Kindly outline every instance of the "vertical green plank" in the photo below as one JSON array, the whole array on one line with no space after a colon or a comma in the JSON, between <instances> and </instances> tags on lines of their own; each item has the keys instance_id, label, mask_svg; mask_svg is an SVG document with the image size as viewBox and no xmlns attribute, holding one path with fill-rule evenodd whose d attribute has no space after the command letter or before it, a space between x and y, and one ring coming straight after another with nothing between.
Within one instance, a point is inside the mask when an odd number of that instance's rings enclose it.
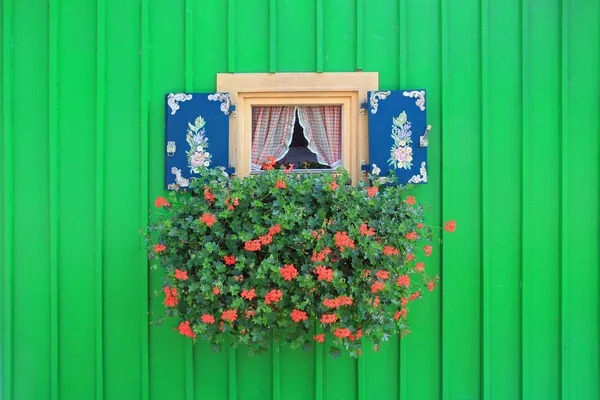
<instances>
[{"instance_id":1,"label":"vertical green plank","mask_svg":"<svg viewBox=\"0 0 600 400\"><path fill-rule=\"evenodd\" d=\"M195 47L200 50L194 53L194 75L195 81L193 89L200 92L214 91L216 86L216 73L227 71L228 40L227 35L215 35L214 32L218 31L227 25L228 13L228 2L202 2L194 5L194 35ZM220 353L216 354L207 343L199 341L194 346L194 392L197 400L212 399L218 400L228 398L228 384L229 348L225 342Z\"/></svg>"},{"instance_id":2,"label":"vertical green plank","mask_svg":"<svg viewBox=\"0 0 600 400\"><path fill-rule=\"evenodd\" d=\"M214 91L216 87L216 74L228 71L227 70L228 39L226 34L216 35L213 33L222 31L223 27L227 25L228 13L226 2L201 2L195 5L194 22L194 42L198 51L194 52L194 90L201 92L205 92Z\"/></svg>"},{"instance_id":3,"label":"vertical green plank","mask_svg":"<svg viewBox=\"0 0 600 400\"><path fill-rule=\"evenodd\" d=\"M250 356L248 352L248 347L244 345L239 347L237 351L236 358L237 365L235 378L237 395L235 399L244 400L256 400L271 399L273 394L273 374L272 370L273 366L272 361L273 356L270 350L261 354Z\"/></svg>"},{"instance_id":4,"label":"vertical green plank","mask_svg":"<svg viewBox=\"0 0 600 400\"><path fill-rule=\"evenodd\" d=\"M228 19L227 23L228 31L228 72L232 73L236 72L235 45L236 38L235 35L235 0L228 0Z\"/></svg>"},{"instance_id":5,"label":"vertical green plank","mask_svg":"<svg viewBox=\"0 0 600 400\"><path fill-rule=\"evenodd\" d=\"M143 234L148 234L149 178L149 103L150 79L150 59L149 54L150 44L150 13L149 0L141 0L140 11L140 45L141 49L140 82L140 170L140 224ZM140 239L138 252L140 265L140 286L141 300L140 304L141 326L140 332L141 374L140 384L142 400L148 400L150 396L150 366L149 353L150 349L149 338L149 317L150 311L148 261L145 249L145 239L140 234Z\"/></svg>"},{"instance_id":6,"label":"vertical green plank","mask_svg":"<svg viewBox=\"0 0 600 400\"><path fill-rule=\"evenodd\" d=\"M398 80L400 89L409 89L407 86L407 63L409 56L407 49L407 37L406 30L408 29L407 24L407 11L406 2L403 0L398 0L398 41L399 45L398 52L398 57L399 73ZM398 366L399 370L399 384L398 399L403 400L407 398L408 392L407 372L408 368L407 356L408 344L402 344L402 338L399 334L398 338L399 354L398 353L399 362Z\"/></svg>"},{"instance_id":7,"label":"vertical green plank","mask_svg":"<svg viewBox=\"0 0 600 400\"><path fill-rule=\"evenodd\" d=\"M365 26L364 37L365 42L364 55L364 67L366 71L379 71L379 89L384 90L396 89L400 88L400 60L404 55L399 54L400 48L399 26L400 22L400 2L396 0L386 2L386 7L376 7L365 5L363 21ZM365 346L363 353L365 392L368 398L369 393L378 393L384 398L396 398L400 389L398 381L403 379L404 370L400 365L398 358L401 357L401 346L398 338L382 344L379 352L373 352L371 340L364 340ZM345 361L343 356L339 361Z\"/></svg>"},{"instance_id":8,"label":"vertical green plank","mask_svg":"<svg viewBox=\"0 0 600 400\"><path fill-rule=\"evenodd\" d=\"M379 398L386 399L397 399L401 389L398 377L401 375L399 359L400 353L400 348L404 343L400 344L398 340L390 340L381 344L380 350L376 352L372 350L372 344L370 340L365 340L363 352L364 364L364 374L366 399L370 399L372 395L376 393Z\"/></svg>"},{"instance_id":9,"label":"vertical green plank","mask_svg":"<svg viewBox=\"0 0 600 400\"><path fill-rule=\"evenodd\" d=\"M59 12L58 42L70 44L60 48L58 75L59 82L58 105L62 111L58 126L58 145L61 156L58 171L58 192L60 204L58 211L60 226L58 286L59 326L59 380L61 400L91 398L95 396L95 322L95 242L95 173L96 143L95 136L96 108L96 9L82 2L62 2ZM77 101L72 101L75 94Z\"/></svg>"},{"instance_id":10,"label":"vertical green plank","mask_svg":"<svg viewBox=\"0 0 600 400\"><path fill-rule=\"evenodd\" d=\"M140 220L140 211L145 215L145 208L141 207L141 192L143 172L140 148L142 140L140 130L141 92L141 59L145 57L144 51L140 54L141 24L140 4L124 3L119 0L106 0L106 66L105 98L106 106L104 169L104 273L104 396L106 400L133 399L142 399L142 387L148 383L144 379L144 363L147 359L147 278L140 275L140 252L144 253L141 261L144 275L147 270L147 258L140 246L145 220ZM123 98L138 100L122 102ZM116 296L120 293L128 293L128 296ZM121 29L109 29L117 25ZM139 335L146 329L146 334Z\"/></svg>"},{"instance_id":11,"label":"vertical green plank","mask_svg":"<svg viewBox=\"0 0 600 400\"><path fill-rule=\"evenodd\" d=\"M569 143L568 137L569 131L569 116L570 108L568 104L570 99L569 80L569 34L570 23L569 2L565 0L560 0L561 11L560 28L561 32L560 61L560 80L561 84L560 91L561 106L560 135L560 193L559 197L560 213L560 290L560 324L561 346L560 358L561 362L561 374L560 378L561 399L567 396L571 388L569 369L571 365L571 357L568 339L571 335L570 318L567 305L569 301L570 283L564 280L569 276L567 272L567 263L569 253L567 248L570 221L568 220L569 192L570 186L568 174L571 151L567 147Z\"/></svg>"},{"instance_id":12,"label":"vertical green plank","mask_svg":"<svg viewBox=\"0 0 600 400\"><path fill-rule=\"evenodd\" d=\"M366 400L366 393L367 388L366 381L366 367L365 358L361 356L358 358L357 363L358 374L357 379L357 400ZM361 349L365 349L365 338L361 338Z\"/></svg>"},{"instance_id":13,"label":"vertical green plank","mask_svg":"<svg viewBox=\"0 0 600 400\"><path fill-rule=\"evenodd\" d=\"M5 286L6 267L5 256L5 238L6 236L5 209L7 197L5 196L3 190L3 194L0 198L0 260L3 260L0 264L0 286L5 294L6 293ZM3 145L3 149L0 153L0 184L4 189L5 175L5 164L7 164L5 157L5 152L6 146L4 146L5 135L4 122L0 123L0 140ZM4 113L4 99L5 95L4 88L4 71L6 67L6 59L3 58L4 62L0 64L0 119L5 122ZM4 349L5 343L5 329L6 315L5 311L6 303L6 297L4 294L0 296L0 310L2 310L2 315L0 318L0 341ZM0 42L0 54L4 55L4 40L7 36L4 33L4 14L3 12L4 6L0 6L0 30L3 34L3 38ZM2 382L5 382L5 364L6 360L4 351L0 349L0 375L2 378ZM5 385L4 383L0 387L0 392L4 397Z\"/></svg>"},{"instance_id":14,"label":"vertical green plank","mask_svg":"<svg viewBox=\"0 0 600 400\"><path fill-rule=\"evenodd\" d=\"M281 396L281 365L280 360L281 356L280 345L279 339L274 337L272 340L272 400L280 400Z\"/></svg>"},{"instance_id":15,"label":"vertical green plank","mask_svg":"<svg viewBox=\"0 0 600 400\"><path fill-rule=\"evenodd\" d=\"M151 200L164 193L163 183L164 165L164 101L166 93L185 91L186 58L185 51L185 0L177 1L154 1L149 3L149 41L147 49L149 53L149 90L145 94L148 104L148 159L149 199ZM173 330L181 321L171 319L160 325L153 325L150 330L150 398L158 398L169 397L181 399L186 398L186 354L189 339ZM150 275L151 299L151 311L150 318L153 322L164 313L162 290L162 270L152 270Z\"/></svg>"},{"instance_id":16,"label":"vertical green plank","mask_svg":"<svg viewBox=\"0 0 600 400\"><path fill-rule=\"evenodd\" d=\"M194 28L194 19L195 3L191 0L185 0L184 4L185 10L185 83L187 92L192 92L194 83L194 69L195 65L193 56L196 51Z\"/></svg>"},{"instance_id":17,"label":"vertical green plank","mask_svg":"<svg viewBox=\"0 0 600 400\"><path fill-rule=\"evenodd\" d=\"M277 0L269 0L269 72L273 73L277 72Z\"/></svg>"},{"instance_id":18,"label":"vertical green plank","mask_svg":"<svg viewBox=\"0 0 600 400\"><path fill-rule=\"evenodd\" d=\"M402 0L400 10L401 24L407 24L400 29L400 49L406 49L400 52L400 89L423 88L427 89L426 106L428 123L432 125L428 149L428 184L418 185L413 190L416 199L430 207L425 216L426 223L436 227L442 225L441 216L441 159L442 141L440 73L440 6L438 0L427 0L416 2ZM408 335L401 339L401 395L402 400L420 399L427 400L441 398L441 368L440 364L441 342L441 291L438 286L432 293L427 293L423 302L412 302L408 316L412 334ZM433 253L427 258L422 252L417 254L417 260L425 263L426 271L433 276L440 273L442 247L437 240L432 243ZM417 34L422 21L427 21L428 28Z\"/></svg>"},{"instance_id":19,"label":"vertical green plank","mask_svg":"<svg viewBox=\"0 0 600 400\"><path fill-rule=\"evenodd\" d=\"M329 353L330 346L334 346L331 333L325 333L325 342L319 345L324 347L323 361L323 398L327 400L350 400L357 399L357 380L358 372L356 359L352 358L343 350L340 357L333 359ZM362 351L364 352L371 351L370 348Z\"/></svg>"},{"instance_id":20,"label":"vertical green plank","mask_svg":"<svg viewBox=\"0 0 600 400\"><path fill-rule=\"evenodd\" d=\"M379 90L399 89L399 62L400 58L399 51L398 19L399 15L399 6L398 1L388 1L386 7L376 7L365 5L363 21L365 27L364 38L365 42L364 55L364 67L365 71L375 71L379 72Z\"/></svg>"},{"instance_id":21,"label":"vertical green plank","mask_svg":"<svg viewBox=\"0 0 600 400\"><path fill-rule=\"evenodd\" d=\"M49 295L49 271L48 174L41 171L47 171L49 154L41 149L32 157L31 143L48 144L48 50L47 43L48 13L47 2L38 0L14 2L12 42L13 46L12 63L7 66L13 70L11 119L13 136L13 165L14 181L7 180L7 185L12 185L14 198L6 198L14 203L14 303L14 343L13 376L14 399L28 399L49 398L50 388L48 377L50 373L49 344L48 340L40 340L39 332L49 332L50 327L48 303ZM30 328L34 320L36 329ZM37 110L33 116L31 109ZM32 371L32 364L37 367Z\"/></svg>"},{"instance_id":22,"label":"vertical green plank","mask_svg":"<svg viewBox=\"0 0 600 400\"><path fill-rule=\"evenodd\" d=\"M398 38L399 48L398 52L399 72L400 89L409 89L405 86L407 81L407 63L409 56L407 45L408 40L407 35L408 24L407 7L406 0L398 0L398 9L399 13L398 18Z\"/></svg>"},{"instance_id":23,"label":"vertical green plank","mask_svg":"<svg viewBox=\"0 0 600 400\"><path fill-rule=\"evenodd\" d=\"M280 369L279 374L280 399L291 400L319 399L319 395L315 393L316 383L320 376L316 368L317 354L322 354L322 346L317 346L316 341L313 349L306 351L301 348L296 349L292 349L286 344L282 344L280 339L279 350L279 365ZM276 363L272 368L276 369ZM322 391L320 394L322 399ZM274 399L276 393L274 392Z\"/></svg>"},{"instance_id":24,"label":"vertical green plank","mask_svg":"<svg viewBox=\"0 0 600 400\"><path fill-rule=\"evenodd\" d=\"M194 12L194 3L190 0L184 0L185 14L185 91L189 93L194 91L194 71L193 54L195 51L194 20L193 16ZM185 370L186 400L194 400L194 355L193 342L187 339L185 346Z\"/></svg>"},{"instance_id":25,"label":"vertical green plank","mask_svg":"<svg viewBox=\"0 0 600 400\"><path fill-rule=\"evenodd\" d=\"M106 0L96 0L96 43L97 47L96 62L96 154L95 179L96 183L95 192L95 268L94 275L95 341L95 384L96 400L102 400L104 396L104 353L103 332L104 328L103 301L104 255L105 179L105 171L104 160L106 148L106 26Z\"/></svg>"},{"instance_id":26,"label":"vertical green plank","mask_svg":"<svg viewBox=\"0 0 600 400\"><path fill-rule=\"evenodd\" d=\"M316 63L316 72L323 72L323 60L324 56L323 41L323 29L324 31L323 22L323 0L316 0Z\"/></svg>"},{"instance_id":27,"label":"vertical green plank","mask_svg":"<svg viewBox=\"0 0 600 400\"><path fill-rule=\"evenodd\" d=\"M236 36L235 45L235 53L236 61L235 72L265 72L269 70L270 58L269 16L270 12L269 0L254 0L252 1L240 1L235 4L235 32L243 32L243 34Z\"/></svg>"},{"instance_id":28,"label":"vertical green plank","mask_svg":"<svg viewBox=\"0 0 600 400\"><path fill-rule=\"evenodd\" d=\"M289 1L282 2L280 1L277 8L277 26L278 46L277 63L279 72L314 72L316 67L316 21L315 17L316 10L314 1L295 2Z\"/></svg>"},{"instance_id":29,"label":"vertical green plank","mask_svg":"<svg viewBox=\"0 0 600 400\"><path fill-rule=\"evenodd\" d=\"M237 375L237 369L238 365L237 358L237 353L236 349L232 348L229 342L226 342L225 345L229 347L228 354L228 378L227 382L228 384L228 388L229 400L238 400L237 392L238 394L237 386L238 382Z\"/></svg>"},{"instance_id":30,"label":"vertical green plank","mask_svg":"<svg viewBox=\"0 0 600 400\"><path fill-rule=\"evenodd\" d=\"M323 369L325 354L325 347L318 344L320 343L315 342L315 396L315 400L322 400L324 395L323 390L323 381L324 373ZM319 335L323 333L323 329L321 324L316 323L315 334Z\"/></svg>"},{"instance_id":31,"label":"vertical green plank","mask_svg":"<svg viewBox=\"0 0 600 400\"><path fill-rule=\"evenodd\" d=\"M482 209L481 222L482 248L481 253L482 275L482 383L482 399L488 399L492 398L490 377L492 368L491 347L492 342L491 321L491 286L490 253L491 249L490 234L491 230L490 221L490 181L491 177L490 170L490 109L491 103L489 81L490 69L490 45L489 0L481 0L481 112L481 167L482 171L481 180L481 199Z\"/></svg>"},{"instance_id":32,"label":"vertical green plank","mask_svg":"<svg viewBox=\"0 0 600 400\"><path fill-rule=\"evenodd\" d=\"M59 111L58 84L59 80L58 71L59 52L58 45L59 36L58 31L59 13L58 0L49 0L49 19L48 30L49 52L49 142L48 150L49 158L48 164L49 178L50 241L50 322L51 326L50 333L50 381L51 389L50 396L51 400L59 400L59 322L58 285L59 263L59 195Z\"/></svg>"},{"instance_id":33,"label":"vertical green plank","mask_svg":"<svg viewBox=\"0 0 600 400\"><path fill-rule=\"evenodd\" d=\"M522 384L523 399L529 400L546 399L560 399L560 334L559 319L560 315L559 278L559 218L548 217L559 215L560 140L560 53L555 50L560 48L560 1L533 0L523 4L522 13L522 147L522 283L523 287L522 318ZM544 284L539 284L540 275L544 277Z\"/></svg>"},{"instance_id":34,"label":"vertical green plank","mask_svg":"<svg viewBox=\"0 0 600 400\"><path fill-rule=\"evenodd\" d=\"M563 0L562 17L562 147L561 211L562 285L562 399L600 399L600 359L599 332L600 326L599 259L598 246L600 242L599 228L599 146L599 117L600 101L598 96L600 60L600 37L598 27L600 8L599 2L580 2Z\"/></svg>"},{"instance_id":35,"label":"vertical green plank","mask_svg":"<svg viewBox=\"0 0 600 400\"><path fill-rule=\"evenodd\" d=\"M479 0L470 0L459 3L442 2L443 124L444 130L441 134L443 143L443 221L456 220L458 227L455 234L443 233L444 246L443 261L443 373L444 397L449 399L460 398L479 398L481 394L481 274L480 266L481 256L481 170L481 127L480 106L481 102L480 71L480 17Z\"/></svg>"},{"instance_id":36,"label":"vertical green plank","mask_svg":"<svg viewBox=\"0 0 600 400\"><path fill-rule=\"evenodd\" d=\"M483 174L482 179L483 217L483 280L484 294L482 307L484 315L484 355L483 359L484 383L483 390L484 398L497 399L520 398L521 372L521 205L519 200L521 196L522 139L529 132L521 132L520 122L522 113L521 100L523 92L521 88L521 0L498 1L484 0L482 34L484 39L483 94L483 135L482 150ZM514 140L507 140L506 131L507 115L513 120ZM515 200L507 202L507 198Z\"/></svg>"},{"instance_id":37,"label":"vertical green plank","mask_svg":"<svg viewBox=\"0 0 600 400\"><path fill-rule=\"evenodd\" d=\"M323 70L326 72L342 72L353 71L356 67L357 31L356 18L356 0L339 0L335 1L325 1L323 4L323 47L324 51L323 60Z\"/></svg>"},{"instance_id":38,"label":"vertical green plank","mask_svg":"<svg viewBox=\"0 0 600 400\"><path fill-rule=\"evenodd\" d=\"M362 71L364 67L364 45L365 35L364 28L365 24L364 20L365 4L365 0L356 0L356 71Z\"/></svg>"},{"instance_id":39,"label":"vertical green plank","mask_svg":"<svg viewBox=\"0 0 600 400\"><path fill-rule=\"evenodd\" d=\"M14 334L13 330L14 316L14 231L14 178L13 174L14 162L13 147L14 143L13 130L13 102L12 98L13 84L13 62L12 58L13 42L13 31L12 27L13 11L13 4L12 0L3 1L2 19L3 23L3 111L3 161L4 165L3 186L4 207L3 211L4 219L3 232L4 262L4 331L3 356L4 397L8 399L12 398L14 383L13 379L14 347Z\"/></svg>"}]
</instances>

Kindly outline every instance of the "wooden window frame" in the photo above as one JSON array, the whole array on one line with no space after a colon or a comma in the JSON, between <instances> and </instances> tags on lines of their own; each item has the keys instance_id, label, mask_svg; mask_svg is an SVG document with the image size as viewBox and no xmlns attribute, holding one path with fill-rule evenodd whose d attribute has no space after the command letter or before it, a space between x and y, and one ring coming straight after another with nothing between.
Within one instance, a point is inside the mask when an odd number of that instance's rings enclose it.
<instances>
[{"instance_id":1,"label":"wooden window frame","mask_svg":"<svg viewBox=\"0 0 600 400\"><path fill-rule=\"evenodd\" d=\"M343 73L287 73L265 74L261 73L235 74L217 74L217 92L229 92L231 103L237 108L230 119L230 158L232 166L236 168L236 175L243 177L250 175L251 123L251 105L320 105L331 104L342 105L342 158L343 167L349 171L354 184L359 181L361 161L368 159L368 120L365 107L361 109L361 103L366 107L368 91L378 90L378 72L345 72Z\"/></svg>"}]
</instances>

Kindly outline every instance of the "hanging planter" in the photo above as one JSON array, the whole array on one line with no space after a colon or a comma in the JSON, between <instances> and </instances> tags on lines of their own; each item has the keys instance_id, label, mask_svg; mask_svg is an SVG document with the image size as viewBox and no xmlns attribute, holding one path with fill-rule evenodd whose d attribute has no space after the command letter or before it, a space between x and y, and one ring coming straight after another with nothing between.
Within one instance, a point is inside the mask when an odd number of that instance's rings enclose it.
<instances>
[{"instance_id":1,"label":"hanging planter","mask_svg":"<svg viewBox=\"0 0 600 400\"><path fill-rule=\"evenodd\" d=\"M331 355L337 356L343 348L353 357L362 354L362 338L370 338L375 348L393 335L409 333L407 319L411 303L435 288L439 277L428 276L425 261L434 249L426 241L431 241L432 231L423 221L424 207L405 194L406 187L381 184L394 182L394 175L384 178L371 174L372 187L347 185L349 174L341 169L337 173L299 174L287 169L273 169L274 159L265 165L267 171L242 179L230 179L220 169L201 169L199 178L193 180L191 193L172 192L169 198L157 198L156 207L165 209L151 226L149 251L155 264L165 269L163 293L166 316L179 320L178 332L191 338L209 341L217 352L227 336L233 345L248 344L251 353L267 350L271 334L281 335L280 340L295 347L324 343L326 334L332 337ZM455 224L451 220L444 229L454 231Z\"/></svg>"}]
</instances>

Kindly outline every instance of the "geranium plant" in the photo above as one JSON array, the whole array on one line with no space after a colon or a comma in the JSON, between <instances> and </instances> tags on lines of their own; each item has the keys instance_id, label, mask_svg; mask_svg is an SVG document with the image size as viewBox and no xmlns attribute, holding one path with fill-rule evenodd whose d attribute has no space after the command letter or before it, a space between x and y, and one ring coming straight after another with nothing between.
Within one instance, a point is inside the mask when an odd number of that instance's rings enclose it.
<instances>
[{"instance_id":1,"label":"geranium plant","mask_svg":"<svg viewBox=\"0 0 600 400\"><path fill-rule=\"evenodd\" d=\"M411 196L406 196L406 187L389 185L395 177L369 176L373 186L362 183L352 186L347 172L304 174L292 172L291 168L274 169L272 159L263 167L267 170L243 179L230 179L222 170L202 168L190 191L170 193L169 198L156 198L156 207L162 208L151 225L149 235L149 251L154 264L165 269L163 293L166 316L177 318L180 334L209 341L217 352L227 336L233 345L248 344L251 353L266 350L273 334L294 347L323 343L326 334L332 337L331 355L337 356L343 348L353 356L362 354L362 338L370 338L375 348L393 335L409 333L407 319L411 301L421 298L425 292L434 290L439 277L427 275L426 260L434 248L422 241L432 239L432 229L423 222L424 207ZM454 231L455 223L451 220L444 229Z\"/></svg>"}]
</instances>

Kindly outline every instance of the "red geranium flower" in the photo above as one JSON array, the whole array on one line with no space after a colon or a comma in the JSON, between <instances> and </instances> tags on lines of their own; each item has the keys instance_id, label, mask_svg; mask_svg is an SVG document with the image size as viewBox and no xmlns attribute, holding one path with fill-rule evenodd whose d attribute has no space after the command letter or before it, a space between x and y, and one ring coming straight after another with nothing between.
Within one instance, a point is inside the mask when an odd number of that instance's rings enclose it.
<instances>
[{"instance_id":1,"label":"red geranium flower","mask_svg":"<svg viewBox=\"0 0 600 400\"><path fill-rule=\"evenodd\" d=\"M430 280L428 283L428 289L431 293L433 290L436 285L433 281Z\"/></svg>"},{"instance_id":2,"label":"red geranium flower","mask_svg":"<svg viewBox=\"0 0 600 400\"><path fill-rule=\"evenodd\" d=\"M369 188L367 192L369 197L374 197L378 192L378 188L377 186L373 186Z\"/></svg>"},{"instance_id":3,"label":"red geranium flower","mask_svg":"<svg viewBox=\"0 0 600 400\"><path fill-rule=\"evenodd\" d=\"M335 336L341 338L345 338L350 336L351 335L351 331L349 329L345 328L337 328L334 333Z\"/></svg>"},{"instance_id":4,"label":"red geranium flower","mask_svg":"<svg viewBox=\"0 0 600 400\"><path fill-rule=\"evenodd\" d=\"M170 206L170 203L166 200L168 199L158 196L155 201L155 207L158 208Z\"/></svg>"},{"instance_id":5,"label":"red geranium flower","mask_svg":"<svg viewBox=\"0 0 600 400\"><path fill-rule=\"evenodd\" d=\"M290 314L293 321L295 322L299 322L303 320L307 320L308 318L306 312L295 309L294 309L291 314Z\"/></svg>"},{"instance_id":6,"label":"red geranium flower","mask_svg":"<svg viewBox=\"0 0 600 400\"><path fill-rule=\"evenodd\" d=\"M182 271L176 268L174 277L179 280L188 280L188 278L187 271Z\"/></svg>"},{"instance_id":7,"label":"red geranium flower","mask_svg":"<svg viewBox=\"0 0 600 400\"><path fill-rule=\"evenodd\" d=\"M385 280L389 278L389 273L388 271L380 270L376 273L376 277L380 279L384 279Z\"/></svg>"},{"instance_id":8,"label":"red geranium flower","mask_svg":"<svg viewBox=\"0 0 600 400\"><path fill-rule=\"evenodd\" d=\"M255 289L250 289L252 290L243 290L241 293L241 297L250 301L254 298L256 297Z\"/></svg>"},{"instance_id":9,"label":"red geranium flower","mask_svg":"<svg viewBox=\"0 0 600 400\"><path fill-rule=\"evenodd\" d=\"M366 223L363 223L360 228L360 231L361 235L366 236L370 236L375 235L375 232L373 228L368 226Z\"/></svg>"},{"instance_id":10,"label":"red geranium flower","mask_svg":"<svg viewBox=\"0 0 600 400\"><path fill-rule=\"evenodd\" d=\"M318 342L319 343L323 343L325 339L324 336L324 334L319 334L314 336L313 335L314 340Z\"/></svg>"},{"instance_id":11,"label":"red geranium flower","mask_svg":"<svg viewBox=\"0 0 600 400\"><path fill-rule=\"evenodd\" d=\"M330 190L334 191L339 188L339 186L335 180L329 183Z\"/></svg>"},{"instance_id":12,"label":"red geranium flower","mask_svg":"<svg viewBox=\"0 0 600 400\"><path fill-rule=\"evenodd\" d=\"M294 164L289 164L289 167L287 168L284 167L284 173L288 174L291 173L294 167Z\"/></svg>"},{"instance_id":13,"label":"red geranium flower","mask_svg":"<svg viewBox=\"0 0 600 400\"><path fill-rule=\"evenodd\" d=\"M273 170L276 163L276 161L274 157L273 156L269 156L266 159L267 161L261 165L264 170Z\"/></svg>"},{"instance_id":14,"label":"red geranium flower","mask_svg":"<svg viewBox=\"0 0 600 400\"><path fill-rule=\"evenodd\" d=\"M269 227L268 235L270 235L272 236L276 234L281 232L281 229L280 224L277 224L270 228Z\"/></svg>"},{"instance_id":15,"label":"red geranium flower","mask_svg":"<svg viewBox=\"0 0 600 400\"><path fill-rule=\"evenodd\" d=\"M415 264L414 270L417 271L424 271L424 262L419 262Z\"/></svg>"},{"instance_id":16,"label":"red geranium flower","mask_svg":"<svg viewBox=\"0 0 600 400\"><path fill-rule=\"evenodd\" d=\"M204 223L209 227L213 225L216 221L216 216L212 214L206 213L204 213L201 218L200 220Z\"/></svg>"},{"instance_id":17,"label":"red geranium flower","mask_svg":"<svg viewBox=\"0 0 600 400\"><path fill-rule=\"evenodd\" d=\"M153 250L155 253L159 253L164 251L166 250L166 246L163 244L155 244L153 248Z\"/></svg>"},{"instance_id":18,"label":"red geranium flower","mask_svg":"<svg viewBox=\"0 0 600 400\"><path fill-rule=\"evenodd\" d=\"M410 286L410 279L409 275L406 274L399 277L398 278L396 282L397 285L400 286L406 286L406 287Z\"/></svg>"},{"instance_id":19,"label":"red geranium flower","mask_svg":"<svg viewBox=\"0 0 600 400\"><path fill-rule=\"evenodd\" d=\"M408 262L410 262L416 257L412 254L407 254L406 257Z\"/></svg>"},{"instance_id":20,"label":"red geranium flower","mask_svg":"<svg viewBox=\"0 0 600 400\"><path fill-rule=\"evenodd\" d=\"M203 323L210 324L214 324L216 320L215 320L214 316L207 314L203 314L201 318L201 320Z\"/></svg>"},{"instance_id":21,"label":"red geranium flower","mask_svg":"<svg viewBox=\"0 0 600 400\"><path fill-rule=\"evenodd\" d=\"M410 205L412 205L416 204L416 201L414 196L407 196L405 202Z\"/></svg>"},{"instance_id":22,"label":"red geranium flower","mask_svg":"<svg viewBox=\"0 0 600 400\"><path fill-rule=\"evenodd\" d=\"M445 223L444 230L448 231L449 232L455 232L456 224L457 223L453 220L450 221Z\"/></svg>"},{"instance_id":23,"label":"red geranium flower","mask_svg":"<svg viewBox=\"0 0 600 400\"><path fill-rule=\"evenodd\" d=\"M216 295L220 294L220 290L216 287L214 287L213 290L212 290L215 295Z\"/></svg>"},{"instance_id":24,"label":"red geranium flower","mask_svg":"<svg viewBox=\"0 0 600 400\"><path fill-rule=\"evenodd\" d=\"M410 297L411 302L413 300L414 300L420 296L420 292L416 291L418 292L414 292Z\"/></svg>"},{"instance_id":25,"label":"red geranium flower","mask_svg":"<svg viewBox=\"0 0 600 400\"><path fill-rule=\"evenodd\" d=\"M206 200L210 203L213 203L215 200L215 195L211 193L210 188L211 187L205 187L204 190L204 196Z\"/></svg>"},{"instance_id":26,"label":"red geranium flower","mask_svg":"<svg viewBox=\"0 0 600 400\"><path fill-rule=\"evenodd\" d=\"M382 290L385 288L385 284L383 282L377 281L371 285L371 292L373 293L377 293L377 292Z\"/></svg>"},{"instance_id":27,"label":"red geranium flower","mask_svg":"<svg viewBox=\"0 0 600 400\"><path fill-rule=\"evenodd\" d=\"M259 240L250 240L246 242L245 241L244 249L248 251L256 251L260 250L261 246L261 241Z\"/></svg>"},{"instance_id":28,"label":"red geranium flower","mask_svg":"<svg viewBox=\"0 0 600 400\"><path fill-rule=\"evenodd\" d=\"M346 247L350 248L354 248L355 247L354 242L348 235L346 232L336 232L335 237L335 245L339 247L341 253L342 251L343 253Z\"/></svg>"},{"instance_id":29,"label":"red geranium flower","mask_svg":"<svg viewBox=\"0 0 600 400\"><path fill-rule=\"evenodd\" d=\"M196 337L192 330L190 326L190 321L184 321L186 322L181 322L178 328L178 329L181 334L191 338L195 338Z\"/></svg>"},{"instance_id":30,"label":"red geranium flower","mask_svg":"<svg viewBox=\"0 0 600 400\"><path fill-rule=\"evenodd\" d=\"M224 256L224 260L226 265L234 265L236 262L237 261L235 256Z\"/></svg>"},{"instance_id":31,"label":"red geranium flower","mask_svg":"<svg viewBox=\"0 0 600 400\"><path fill-rule=\"evenodd\" d=\"M272 290L266 295L265 296L265 304L277 303L281 300L282 294L281 290Z\"/></svg>"},{"instance_id":32,"label":"red geranium flower","mask_svg":"<svg viewBox=\"0 0 600 400\"><path fill-rule=\"evenodd\" d=\"M233 322L237 319L237 310L224 310L221 315L221 319L228 321Z\"/></svg>"},{"instance_id":33,"label":"red geranium flower","mask_svg":"<svg viewBox=\"0 0 600 400\"><path fill-rule=\"evenodd\" d=\"M418 229L421 229L425 226L421 223L418 223L417 226Z\"/></svg>"},{"instance_id":34,"label":"red geranium flower","mask_svg":"<svg viewBox=\"0 0 600 400\"><path fill-rule=\"evenodd\" d=\"M406 234L405 235L406 238L410 240L415 240L419 238L419 237L415 231L413 231Z\"/></svg>"},{"instance_id":35,"label":"red geranium flower","mask_svg":"<svg viewBox=\"0 0 600 400\"><path fill-rule=\"evenodd\" d=\"M165 299L163 303L163 304L168 307L175 307L178 303L178 293L176 288L174 287L171 288L167 286L162 290L165 294Z\"/></svg>"},{"instance_id":36,"label":"red geranium flower","mask_svg":"<svg viewBox=\"0 0 600 400\"><path fill-rule=\"evenodd\" d=\"M282 180L281 179L276 182L275 187L277 189L283 189L287 188L287 187L286 183Z\"/></svg>"},{"instance_id":37,"label":"red geranium flower","mask_svg":"<svg viewBox=\"0 0 600 400\"><path fill-rule=\"evenodd\" d=\"M323 314L320 320L322 324L328 324L335 323L338 319L337 315L335 314Z\"/></svg>"},{"instance_id":38,"label":"red geranium flower","mask_svg":"<svg viewBox=\"0 0 600 400\"><path fill-rule=\"evenodd\" d=\"M324 280L328 282L329 282L333 281L334 273L333 269L329 269L324 266L318 266L316 267L315 268L315 272L316 272L318 276L317 275L318 280Z\"/></svg>"},{"instance_id":39,"label":"red geranium flower","mask_svg":"<svg viewBox=\"0 0 600 400\"><path fill-rule=\"evenodd\" d=\"M385 246L383 250L383 254L386 255L395 255L399 254L399 251L393 247L391 246Z\"/></svg>"},{"instance_id":40,"label":"red geranium flower","mask_svg":"<svg viewBox=\"0 0 600 400\"><path fill-rule=\"evenodd\" d=\"M295 268L293 264L289 264L291 265L285 265L283 266L285 267L280 269L280 274L282 275L283 279L288 281L293 279L297 277L298 276L298 272L296 268Z\"/></svg>"},{"instance_id":41,"label":"red geranium flower","mask_svg":"<svg viewBox=\"0 0 600 400\"><path fill-rule=\"evenodd\" d=\"M423 247L423 251L424 251L426 256L430 256L430 255L432 251L432 246L428 245L427 245Z\"/></svg>"}]
</instances>

